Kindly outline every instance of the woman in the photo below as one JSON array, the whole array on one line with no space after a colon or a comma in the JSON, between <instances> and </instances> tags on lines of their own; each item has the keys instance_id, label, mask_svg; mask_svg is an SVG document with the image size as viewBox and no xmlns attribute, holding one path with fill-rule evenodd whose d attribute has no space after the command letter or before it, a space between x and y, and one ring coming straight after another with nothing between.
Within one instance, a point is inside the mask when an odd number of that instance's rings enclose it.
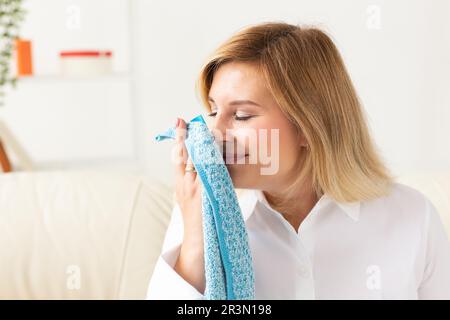
<instances>
[{"instance_id":1,"label":"woman","mask_svg":"<svg viewBox=\"0 0 450 320\"><path fill-rule=\"evenodd\" d=\"M247 189L239 200L248 233L255 274L255 294L257 299L419 299L450 298L450 247L443 226L435 209L428 199L416 190L395 182L381 160L370 136L363 111L341 57L331 39L320 30L281 23L265 23L243 29L218 48L203 68L199 80L199 88L203 102L208 109L212 128L227 157L227 167L236 188ZM165 299L202 299L205 286L203 249L200 181L188 158L184 142L186 123L178 118L177 153L183 160L176 165L176 203L160 257L149 285L148 298ZM267 163L254 155L267 146L277 163L270 174L262 174ZM278 134L255 135L250 132L274 132Z\"/></svg>"}]
</instances>

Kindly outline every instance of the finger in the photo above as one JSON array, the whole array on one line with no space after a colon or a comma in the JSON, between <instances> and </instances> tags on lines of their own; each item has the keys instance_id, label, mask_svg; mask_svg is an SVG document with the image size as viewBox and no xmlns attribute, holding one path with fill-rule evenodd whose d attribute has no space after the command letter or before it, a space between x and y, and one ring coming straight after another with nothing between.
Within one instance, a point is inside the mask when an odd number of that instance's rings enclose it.
<instances>
[{"instance_id":1,"label":"finger","mask_svg":"<svg viewBox=\"0 0 450 320\"><path fill-rule=\"evenodd\" d=\"M194 183L196 186L196 187L200 189L202 185L201 184L200 174L199 176L198 171L195 175L195 179Z\"/></svg>"},{"instance_id":2,"label":"finger","mask_svg":"<svg viewBox=\"0 0 450 320\"><path fill-rule=\"evenodd\" d=\"M194 171L196 172L191 172L191 176L193 176L192 181L193 185L198 189L200 186L201 185L200 176L198 172L199 171ZM189 156L188 161L188 165L186 166L194 166L192 162L192 160Z\"/></svg>"},{"instance_id":3,"label":"finger","mask_svg":"<svg viewBox=\"0 0 450 320\"><path fill-rule=\"evenodd\" d=\"M181 118L176 129L176 134L175 151L176 161L175 165L176 175L180 178L184 176L185 172L185 167L187 160L188 155L187 150L185 146L184 140L186 132L186 124Z\"/></svg>"},{"instance_id":4,"label":"finger","mask_svg":"<svg viewBox=\"0 0 450 320\"><path fill-rule=\"evenodd\" d=\"M197 172L193 171L186 171L185 173L186 179L192 183L195 182L196 176L197 176ZM191 158L189 157L188 156L186 167L184 168L195 168Z\"/></svg>"},{"instance_id":5,"label":"finger","mask_svg":"<svg viewBox=\"0 0 450 320\"><path fill-rule=\"evenodd\" d=\"M178 119L179 121L177 126L176 129L176 141L179 142L183 141L185 139L186 133L186 124L183 119L179 118Z\"/></svg>"}]
</instances>

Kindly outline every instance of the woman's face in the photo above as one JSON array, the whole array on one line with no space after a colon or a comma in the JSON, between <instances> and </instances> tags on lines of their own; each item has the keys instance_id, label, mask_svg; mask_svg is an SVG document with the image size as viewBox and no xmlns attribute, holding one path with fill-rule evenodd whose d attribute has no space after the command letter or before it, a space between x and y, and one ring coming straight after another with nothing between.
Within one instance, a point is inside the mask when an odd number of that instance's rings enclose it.
<instances>
[{"instance_id":1,"label":"woman's face","mask_svg":"<svg viewBox=\"0 0 450 320\"><path fill-rule=\"evenodd\" d=\"M298 134L294 126L285 116L265 85L265 81L254 63L244 62L230 62L220 66L215 73L209 95L209 101L211 109L208 121L210 127L223 151L224 159L231 177L236 188L245 188L279 192L298 175L295 171L299 155L306 144L303 134Z\"/></svg>"}]
</instances>

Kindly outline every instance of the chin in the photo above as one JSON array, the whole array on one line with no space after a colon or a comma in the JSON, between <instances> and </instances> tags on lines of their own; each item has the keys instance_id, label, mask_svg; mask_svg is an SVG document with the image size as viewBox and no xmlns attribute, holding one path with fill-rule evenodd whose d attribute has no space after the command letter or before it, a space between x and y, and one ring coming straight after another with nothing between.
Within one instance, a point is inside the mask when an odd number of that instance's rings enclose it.
<instances>
[{"instance_id":1,"label":"chin","mask_svg":"<svg viewBox=\"0 0 450 320\"><path fill-rule=\"evenodd\" d=\"M233 164L235 165L227 165L227 168L234 186L235 188L244 189L254 189L258 186L255 186L255 178L253 175L251 170L248 165L239 165Z\"/></svg>"}]
</instances>

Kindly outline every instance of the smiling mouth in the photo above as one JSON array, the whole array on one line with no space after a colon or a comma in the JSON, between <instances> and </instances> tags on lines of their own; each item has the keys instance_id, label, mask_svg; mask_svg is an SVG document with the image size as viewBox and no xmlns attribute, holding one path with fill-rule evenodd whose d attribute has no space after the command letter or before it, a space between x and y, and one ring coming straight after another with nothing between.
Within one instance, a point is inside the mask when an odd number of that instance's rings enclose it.
<instances>
[{"instance_id":1,"label":"smiling mouth","mask_svg":"<svg viewBox=\"0 0 450 320\"><path fill-rule=\"evenodd\" d=\"M250 155L248 154L224 154L223 157L225 164L236 164L238 161L248 157ZM240 164L244 164L245 162L241 163L237 163Z\"/></svg>"}]
</instances>

